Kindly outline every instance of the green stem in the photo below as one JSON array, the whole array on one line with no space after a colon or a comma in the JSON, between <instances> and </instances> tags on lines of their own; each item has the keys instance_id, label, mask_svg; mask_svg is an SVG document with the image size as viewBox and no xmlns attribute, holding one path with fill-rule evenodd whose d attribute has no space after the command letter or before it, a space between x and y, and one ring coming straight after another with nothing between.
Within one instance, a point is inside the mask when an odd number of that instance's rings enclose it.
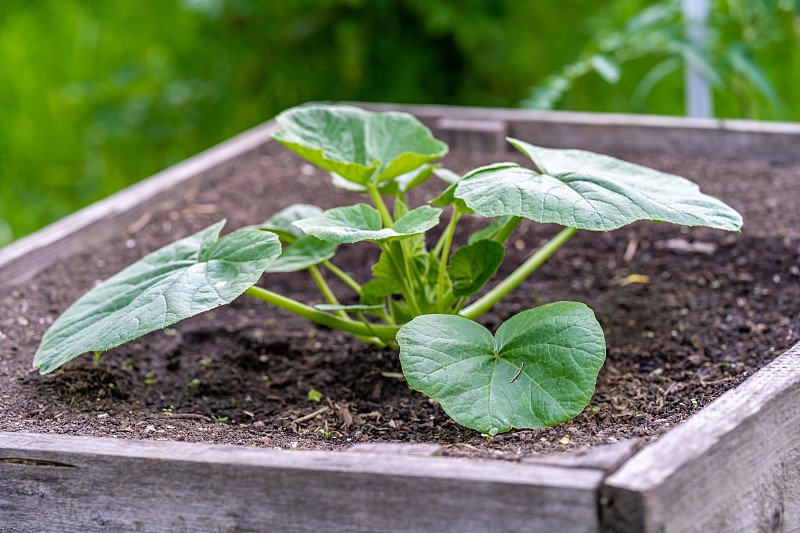
<instances>
[{"instance_id":1,"label":"green stem","mask_svg":"<svg viewBox=\"0 0 800 533\"><path fill-rule=\"evenodd\" d=\"M245 294L254 297L271 304L323 325L357 335L366 336L376 336L385 341L394 339L399 327L373 324L368 328L362 323L349 319L342 318L324 312L273 292L254 285L246 290Z\"/></svg>"},{"instance_id":2,"label":"green stem","mask_svg":"<svg viewBox=\"0 0 800 533\"><path fill-rule=\"evenodd\" d=\"M493 240L503 245L506 241L521 222L523 217L514 216L505 224L499 229Z\"/></svg>"},{"instance_id":3,"label":"green stem","mask_svg":"<svg viewBox=\"0 0 800 533\"><path fill-rule=\"evenodd\" d=\"M445 230L440 236L437 242L432 251L435 256L439 256L447 238L447 230ZM454 217L457 212L457 208L454 204Z\"/></svg>"},{"instance_id":4,"label":"green stem","mask_svg":"<svg viewBox=\"0 0 800 533\"><path fill-rule=\"evenodd\" d=\"M315 265L307 269L319 288L323 296L330 305L341 305L332 291L319 270ZM347 314L344 310L339 310L335 313L343 318L349 318Z\"/></svg>"},{"instance_id":5,"label":"green stem","mask_svg":"<svg viewBox=\"0 0 800 533\"><path fill-rule=\"evenodd\" d=\"M362 295L362 287L351 277L346 273L334 265L328 260L325 260L322 264L349 286L360 296Z\"/></svg>"},{"instance_id":6,"label":"green stem","mask_svg":"<svg viewBox=\"0 0 800 533\"><path fill-rule=\"evenodd\" d=\"M521 265L504 280L478 300L461 311L460 316L474 320L490 309L500 300L515 288L568 240L578 230L575 228L565 228Z\"/></svg>"},{"instance_id":7,"label":"green stem","mask_svg":"<svg viewBox=\"0 0 800 533\"><path fill-rule=\"evenodd\" d=\"M388 244L383 243L379 243L383 251L386 255L394 272L396 279L400 282L402 291L413 313L417 316L422 314L413 292L408 285L406 277L401 269L394 256L389 249Z\"/></svg>"},{"instance_id":8,"label":"green stem","mask_svg":"<svg viewBox=\"0 0 800 533\"><path fill-rule=\"evenodd\" d=\"M460 217L460 213L456 207L445 231L446 236L443 247L442 252L438 277L437 293L438 293L437 307L438 313L444 313L444 300L446 280L446 268L456 224Z\"/></svg>"},{"instance_id":9,"label":"green stem","mask_svg":"<svg viewBox=\"0 0 800 533\"><path fill-rule=\"evenodd\" d=\"M388 316L386 316L388 324L395 325L398 323L396 322L394 310L391 299L391 295L384 298L386 303L385 305L385 309L388 309Z\"/></svg>"},{"instance_id":10,"label":"green stem","mask_svg":"<svg viewBox=\"0 0 800 533\"><path fill-rule=\"evenodd\" d=\"M373 202L380 214L384 227L389 228L393 226L393 220L387 208L377 187L377 186L368 183L367 188Z\"/></svg>"}]
</instances>

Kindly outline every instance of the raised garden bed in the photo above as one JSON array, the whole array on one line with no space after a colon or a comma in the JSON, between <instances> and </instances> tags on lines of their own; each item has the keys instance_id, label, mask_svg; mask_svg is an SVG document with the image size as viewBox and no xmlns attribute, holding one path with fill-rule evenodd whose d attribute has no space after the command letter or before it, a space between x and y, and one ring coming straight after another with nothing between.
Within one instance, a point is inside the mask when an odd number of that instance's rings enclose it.
<instances>
[{"instance_id":1,"label":"raised garden bed","mask_svg":"<svg viewBox=\"0 0 800 533\"><path fill-rule=\"evenodd\" d=\"M0 518L13 529L94 530L264 530L305 531L322 528L362 531L436 530L653 531L780 530L800 520L796 499L798 447L792 439L800 373L800 350L790 348L800 337L799 216L793 204L800 195L800 126L620 116L425 107L411 109L452 147L445 164L457 171L515 157L502 142L506 134L551 147L577 147L609 153L689 177L742 212L746 223L742 235L641 224L609 234L582 234L484 322L492 327L534 300L572 299L589 302L607 329L609 357L592 404L595 410L556 428L509 433L486 444L477 433L450 423L438 407L404 387L394 353L351 343L350 339L257 303L237 302L239 319L223 308L105 354L96 369L87 356L70 364L63 375L41 377L27 370L40 335L57 314L95 282L165 243L227 216L229 229L262 221L285 205L309 200L306 188L321 177L268 139L273 126L266 124L0 251L0 408ZM532 224L520 228L510 263L521 261L553 229ZM317 297L301 275L284 275L267 282L312 301ZM318 192L320 206L346 205L348 194L329 187ZM366 276L355 246L341 265ZM428 442L430 446L379 446L382 441ZM319 404L307 399L311 387L324 393ZM213 445L207 442L247 445L258 449ZM564 295L563 276L574 280ZM712 405L701 407L741 382Z\"/></svg>"}]
</instances>

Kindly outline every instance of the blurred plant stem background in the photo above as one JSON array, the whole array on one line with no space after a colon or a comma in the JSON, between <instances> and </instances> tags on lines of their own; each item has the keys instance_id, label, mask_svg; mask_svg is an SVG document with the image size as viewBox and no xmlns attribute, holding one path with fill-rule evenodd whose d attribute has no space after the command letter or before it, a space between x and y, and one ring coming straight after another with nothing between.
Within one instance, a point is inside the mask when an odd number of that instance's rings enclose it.
<instances>
[{"instance_id":1,"label":"blurred plant stem background","mask_svg":"<svg viewBox=\"0 0 800 533\"><path fill-rule=\"evenodd\" d=\"M0 18L0 246L271 117L283 109L312 99L542 108L683 115L683 72L687 63L699 70L712 86L716 117L800 121L800 0L712 0L707 42L700 48L687 41L679 1L611 0L306 0L139 0L135 2L70 0L2 0Z\"/></svg>"}]
</instances>

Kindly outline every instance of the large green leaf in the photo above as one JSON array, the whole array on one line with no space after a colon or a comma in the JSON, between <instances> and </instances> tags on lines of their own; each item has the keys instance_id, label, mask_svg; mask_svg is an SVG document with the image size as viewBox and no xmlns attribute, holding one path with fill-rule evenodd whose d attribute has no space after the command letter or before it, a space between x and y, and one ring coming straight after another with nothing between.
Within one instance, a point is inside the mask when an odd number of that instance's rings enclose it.
<instances>
[{"instance_id":1,"label":"large green leaf","mask_svg":"<svg viewBox=\"0 0 800 533\"><path fill-rule=\"evenodd\" d=\"M457 315L424 315L417 317L401 328L397 335L402 367L410 386L440 402L444 410L459 424L490 434L507 431L513 428L534 428L554 425L577 416L587 405L593 393L597 376L605 358L605 344L602 330L590 309L583 304L572 302L558 302L519 313L500 326L495 336L479 324Z\"/></svg>"},{"instance_id":2,"label":"large green leaf","mask_svg":"<svg viewBox=\"0 0 800 533\"><path fill-rule=\"evenodd\" d=\"M396 221L391 228L383 228L379 212L375 209L365 204L357 204L352 206L335 208L326 211L320 216L295 222L294 224L306 233L322 240L339 244L357 242L366 240L381 241L399 238L421 233L435 226L438 222L442 210L427 206L423 206L411 211Z\"/></svg>"},{"instance_id":3,"label":"large green leaf","mask_svg":"<svg viewBox=\"0 0 800 533\"><path fill-rule=\"evenodd\" d=\"M448 188L438 197L430 201L429 203L436 206L445 207L455 204L462 214L474 214L475 212L471 209L460 199L455 197L455 193L458 183L464 179L471 178L485 171L496 170L513 167L515 168L519 166L513 163L504 162L485 166L474 169L461 177L454 173L446 174L445 181L453 180Z\"/></svg>"},{"instance_id":4,"label":"large green leaf","mask_svg":"<svg viewBox=\"0 0 800 533\"><path fill-rule=\"evenodd\" d=\"M90 351L104 351L207 310L229 303L258 281L259 277L280 254L280 242L274 233L250 229L242 230L217 238L225 222L221 221L195 234L157 250L89 291L62 314L45 334L32 363L43 373L50 372L71 359Z\"/></svg>"},{"instance_id":5,"label":"large green leaf","mask_svg":"<svg viewBox=\"0 0 800 533\"><path fill-rule=\"evenodd\" d=\"M705 226L728 230L739 230L742 223L741 215L719 200L701 193L697 185L686 179L607 156L579 150L563 150L540 148L518 140L508 140L532 159L542 174L518 166L484 170L474 173L458 182L452 194L476 212L487 217L510 215L525 217L539 222L554 223L586 230L606 231L618 228L639 220L653 220L692 226Z\"/></svg>"},{"instance_id":6,"label":"large green leaf","mask_svg":"<svg viewBox=\"0 0 800 533\"><path fill-rule=\"evenodd\" d=\"M505 249L503 245L494 241L484 239L462 247L455 251L450 259L450 263L447 267L447 272L450 278L454 282L453 291L454 296L459 297L469 296L479 291L483 286L494 274L503 260Z\"/></svg>"},{"instance_id":7,"label":"large green leaf","mask_svg":"<svg viewBox=\"0 0 800 533\"><path fill-rule=\"evenodd\" d=\"M385 113L373 113L353 107L340 105L308 105L294 108L282 113L275 119L282 129L274 134L274 138L309 161L356 184L377 183L395 178L443 156L447 151L447 145L433 138L429 129L409 114L393 112Z\"/></svg>"}]
</instances>

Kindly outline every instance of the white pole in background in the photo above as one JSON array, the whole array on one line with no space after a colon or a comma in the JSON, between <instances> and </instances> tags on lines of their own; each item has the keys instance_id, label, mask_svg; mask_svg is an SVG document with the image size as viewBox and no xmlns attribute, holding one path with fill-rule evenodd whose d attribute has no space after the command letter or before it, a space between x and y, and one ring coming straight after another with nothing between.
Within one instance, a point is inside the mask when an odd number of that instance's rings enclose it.
<instances>
[{"instance_id":1,"label":"white pole in background","mask_svg":"<svg viewBox=\"0 0 800 533\"><path fill-rule=\"evenodd\" d=\"M686 112L689 117L713 117L713 98L711 88L707 80L697 68L687 63L685 71L685 80L684 85ZM710 0L681 0L683 15L688 24L688 37L692 44L704 54L706 51L707 28L706 24L710 11Z\"/></svg>"}]
</instances>

